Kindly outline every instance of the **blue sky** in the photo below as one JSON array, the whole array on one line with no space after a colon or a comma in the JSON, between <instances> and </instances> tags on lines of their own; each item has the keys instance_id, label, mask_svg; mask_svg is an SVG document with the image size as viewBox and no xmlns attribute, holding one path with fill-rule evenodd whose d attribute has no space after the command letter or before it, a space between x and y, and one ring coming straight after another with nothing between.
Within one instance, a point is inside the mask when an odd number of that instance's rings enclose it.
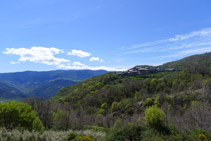
<instances>
[{"instance_id":1,"label":"blue sky","mask_svg":"<svg viewBox=\"0 0 211 141\"><path fill-rule=\"evenodd\" d=\"M180 59L190 55L203 53L211 51L211 0L17 0L0 0L0 64L1 68L0 72L10 72L31 70L42 71L61 69L89 69L124 70L137 65L149 64L150 65L159 65L163 63Z\"/></svg>"}]
</instances>

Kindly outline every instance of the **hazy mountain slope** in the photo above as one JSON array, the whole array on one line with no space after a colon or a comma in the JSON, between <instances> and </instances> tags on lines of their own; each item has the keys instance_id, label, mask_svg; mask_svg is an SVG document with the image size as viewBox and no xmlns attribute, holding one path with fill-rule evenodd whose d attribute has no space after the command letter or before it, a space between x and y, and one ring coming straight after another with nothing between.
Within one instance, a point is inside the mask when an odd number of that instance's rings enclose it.
<instances>
[{"instance_id":1,"label":"hazy mountain slope","mask_svg":"<svg viewBox=\"0 0 211 141\"><path fill-rule=\"evenodd\" d=\"M2 87L2 93L1 91L0 96L4 97L4 99L11 99L12 95L11 91L14 91L13 87L5 87L8 89L3 89L5 84L10 84L14 86L15 86L16 98L18 98L22 98L24 94L26 98L27 97L34 96L38 97L47 98L53 96L58 92L60 88L70 85L74 84L82 80L86 79L90 77L99 75L107 72L108 71L100 70L95 71L89 70L58 70L54 71L46 71L42 72L30 71L23 72L5 73L0 73L0 81L2 81L2 83L0 83L0 87ZM19 97L18 94L22 95Z\"/></svg>"},{"instance_id":2,"label":"hazy mountain slope","mask_svg":"<svg viewBox=\"0 0 211 141\"><path fill-rule=\"evenodd\" d=\"M61 88L71 85L75 84L79 81L75 81L63 79L55 79L57 80L52 80L45 82L42 83L31 91L32 95L34 95L38 97L45 98L49 98L56 95L56 94Z\"/></svg>"},{"instance_id":3,"label":"hazy mountain slope","mask_svg":"<svg viewBox=\"0 0 211 141\"><path fill-rule=\"evenodd\" d=\"M15 88L17 87L11 84L6 82L0 81L0 98L3 99L15 99L27 97L17 88Z\"/></svg>"},{"instance_id":4,"label":"hazy mountain slope","mask_svg":"<svg viewBox=\"0 0 211 141\"><path fill-rule=\"evenodd\" d=\"M33 71L20 72L10 73L0 73L0 80L12 82L12 83L20 85L29 86L33 85L37 83L43 82L60 78L75 80L84 80L90 77L102 74L107 72L108 71L100 70L96 71L88 70L57 70L55 71L43 71L39 72Z\"/></svg>"}]
</instances>

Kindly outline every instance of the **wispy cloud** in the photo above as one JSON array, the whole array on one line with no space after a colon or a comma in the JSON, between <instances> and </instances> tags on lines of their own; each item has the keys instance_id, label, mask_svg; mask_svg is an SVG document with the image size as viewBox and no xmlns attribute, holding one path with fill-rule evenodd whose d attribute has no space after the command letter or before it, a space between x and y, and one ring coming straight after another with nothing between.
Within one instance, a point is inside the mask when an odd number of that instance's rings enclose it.
<instances>
[{"instance_id":1,"label":"wispy cloud","mask_svg":"<svg viewBox=\"0 0 211 141\"><path fill-rule=\"evenodd\" d=\"M71 55L79 57L87 57L91 56L91 53L80 50L72 50L70 53L69 51L67 55Z\"/></svg>"},{"instance_id":2,"label":"wispy cloud","mask_svg":"<svg viewBox=\"0 0 211 141\"><path fill-rule=\"evenodd\" d=\"M211 51L211 47L205 47L205 48L191 49L178 52L174 54L163 56L160 57L165 58L169 58L174 57L187 55L192 54L202 53L206 52L210 52Z\"/></svg>"},{"instance_id":3,"label":"wispy cloud","mask_svg":"<svg viewBox=\"0 0 211 141\"><path fill-rule=\"evenodd\" d=\"M140 44L137 44L121 48L125 51L121 51L121 54L130 54L153 53L166 54L160 57L173 57L185 55L185 54L202 53L211 51L210 47L211 45L211 28L205 28L203 29L198 31L194 31L190 33L186 34L176 35L174 37L166 39L149 42Z\"/></svg>"},{"instance_id":4,"label":"wispy cloud","mask_svg":"<svg viewBox=\"0 0 211 141\"><path fill-rule=\"evenodd\" d=\"M144 53L156 51L152 48L144 48L142 49L131 50L124 52L120 53L122 54L131 54Z\"/></svg>"},{"instance_id":5,"label":"wispy cloud","mask_svg":"<svg viewBox=\"0 0 211 141\"><path fill-rule=\"evenodd\" d=\"M185 40L196 37L201 37L209 35L211 35L211 28L206 28L204 29L203 29L199 31L195 31L188 34L180 35L176 35L175 37L171 38L169 38L169 41L172 42L178 41Z\"/></svg>"},{"instance_id":6,"label":"wispy cloud","mask_svg":"<svg viewBox=\"0 0 211 141\"><path fill-rule=\"evenodd\" d=\"M166 43L167 40L156 40L158 41L146 42L148 43L137 44L126 47L122 47L122 49L126 50L130 50L140 48L142 48L150 46L158 45L164 43Z\"/></svg>"}]
</instances>

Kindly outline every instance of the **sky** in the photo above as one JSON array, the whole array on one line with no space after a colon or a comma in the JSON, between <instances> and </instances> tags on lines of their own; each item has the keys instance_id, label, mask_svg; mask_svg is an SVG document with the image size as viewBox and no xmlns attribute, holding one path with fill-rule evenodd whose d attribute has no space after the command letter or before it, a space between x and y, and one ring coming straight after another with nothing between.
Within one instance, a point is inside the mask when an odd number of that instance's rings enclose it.
<instances>
[{"instance_id":1,"label":"sky","mask_svg":"<svg viewBox=\"0 0 211 141\"><path fill-rule=\"evenodd\" d=\"M0 73L23 71L40 71L57 70L88 69L95 70L102 69L110 71L126 70L137 65L160 65L167 62L178 60L191 55L200 54L211 51L211 0L17 0L0 0Z\"/></svg>"}]
</instances>

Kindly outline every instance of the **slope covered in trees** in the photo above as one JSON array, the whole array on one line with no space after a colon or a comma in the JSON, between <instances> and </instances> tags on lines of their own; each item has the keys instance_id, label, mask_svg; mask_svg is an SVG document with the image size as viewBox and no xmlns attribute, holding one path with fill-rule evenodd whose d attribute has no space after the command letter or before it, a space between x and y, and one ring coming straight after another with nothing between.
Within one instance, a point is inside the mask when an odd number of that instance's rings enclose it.
<instances>
[{"instance_id":1,"label":"slope covered in trees","mask_svg":"<svg viewBox=\"0 0 211 141\"><path fill-rule=\"evenodd\" d=\"M211 55L210 55L211 53L204 53L206 54L196 55L190 56L185 58L178 61L177 61L166 63L162 65L161 66L161 67L168 68L174 68L185 69L187 71L191 71L193 73L210 74L211 72Z\"/></svg>"},{"instance_id":2,"label":"slope covered in trees","mask_svg":"<svg viewBox=\"0 0 211 141\"><path fill-rule=\"evenodd\" d=\"M210 59L211 53L208 53L200 55L192 56L178 61L165 64L161 67L173 67L182 66L181 71L171 72L165 72L148 75L132 76L117 75L116 73L109 73L87 79L75 85L63 88L59 92L53 99L63 104L68 104L75 111L83 112L83 116L87 115L95 115L94 123L100 126L109 127L115 124L120 119L124 122L135 122L144 115L144 110L150 106L158 106L165 112L166 118L168 123L182 129L191 128L202 128L206 130L211 130L211 125L209 124L211 116L209 110L210 112L211 95L210 97L211 89L211 75L209 67L211 63ZM200 117L197 115L203 115L203 119ZM187 59L189 63L185 63ZM201 68L205 67L205 69Z\"/></svg>"}]
</instances>

